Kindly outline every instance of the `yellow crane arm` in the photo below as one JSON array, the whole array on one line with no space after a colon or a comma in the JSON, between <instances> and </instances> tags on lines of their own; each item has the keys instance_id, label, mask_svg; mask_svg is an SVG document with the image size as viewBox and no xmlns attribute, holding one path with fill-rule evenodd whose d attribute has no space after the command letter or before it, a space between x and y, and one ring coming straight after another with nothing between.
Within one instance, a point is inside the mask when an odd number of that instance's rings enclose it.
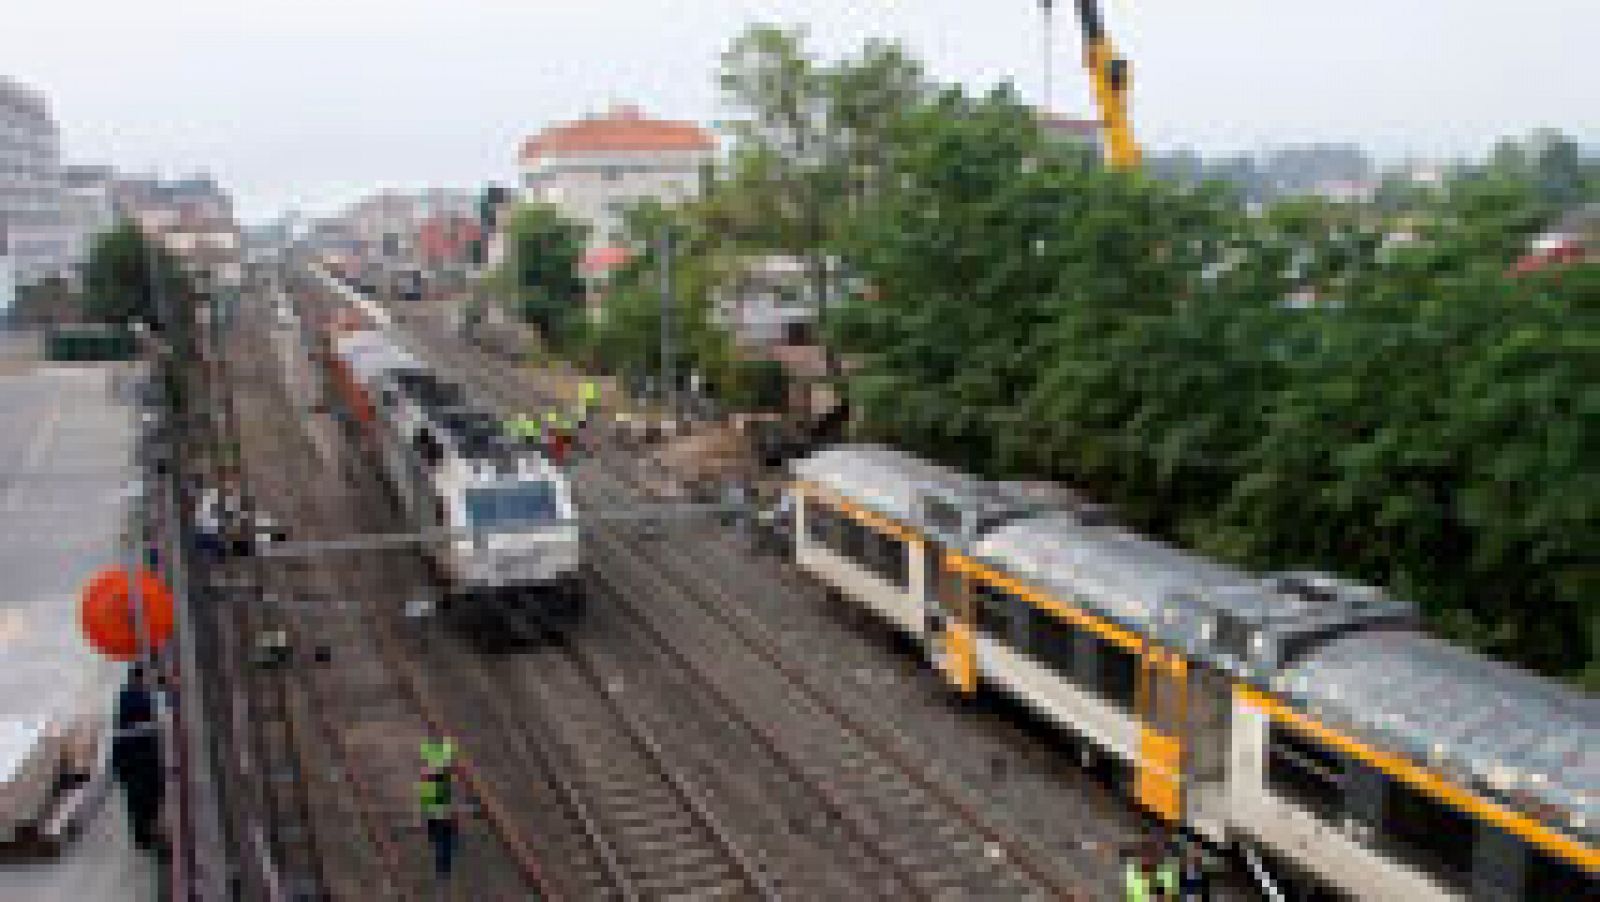
<instances>
[{"instance_id":1,"label":"yellow crane arm","mask_svg":"<svg viewBox=\"0 0 1600 902\"><path fill-rule=\"evenodd\" d=\"M1115 50L1106 32L1097 0L1076 0L1077 16L1084 36L1086 65L1101 116L1107 162L1115 168L1129 168L1137 165L1143 155L1133 135L1128 109L1131 75L1129 64Z\"/></svg>"}]
</instances>

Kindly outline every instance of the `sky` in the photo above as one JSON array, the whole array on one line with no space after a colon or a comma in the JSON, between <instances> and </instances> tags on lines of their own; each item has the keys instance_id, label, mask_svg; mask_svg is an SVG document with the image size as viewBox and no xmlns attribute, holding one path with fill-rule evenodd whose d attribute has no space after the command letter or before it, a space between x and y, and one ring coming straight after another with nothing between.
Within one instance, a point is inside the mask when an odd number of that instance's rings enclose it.
<instances>
[{"instance_id":1,"label":"sky","mask_svg":"<svg viewBox=\"0 0 1600 902\"><path fill-rule=\"evenodd\" d=\"M235 193L242 217L259 220L290 206L323 212L376 188L467 187L514 178L518 141L546 125L631 101L653 114L711 122L724 115L712 77L721 51L750 22L804 23L820 56L845 54L872 36L899 39L941 80L981 88L1009 79L1036 102L1042 96L1045 40L1035 0L197 0L4 0L0 72L46 92L62 127L65 156L71 162L107 162L129 171L211 172ZM1551 125L1600 145L1600 1L1571 0L1102 0L1109 29L1133 67L1133 115L1139 140L1157 151L1186 146L1213 153L1319 141L1354 141L1385 159L1478 155L1497 137ZM1049 106L1067 114L1093 115L1071 0L1058 0L1053 40L1054 84Z\"/></svg>"}]
</instances>

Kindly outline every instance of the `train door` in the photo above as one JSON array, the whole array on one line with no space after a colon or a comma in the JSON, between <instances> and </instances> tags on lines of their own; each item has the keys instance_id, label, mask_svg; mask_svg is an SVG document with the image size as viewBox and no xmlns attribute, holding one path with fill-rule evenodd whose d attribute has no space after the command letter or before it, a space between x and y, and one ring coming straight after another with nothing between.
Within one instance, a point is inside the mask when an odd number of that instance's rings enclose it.
<instances>
[{"instance_id":1,"label":"train door","mask_svg":"<svg viewBox=\"0 0 1600 902\"><path fill-rule=\"evenodd\" d=\"M1136 799L1146 808L1169 822L1178 822L1182 816L1184 732L1187 702L1186 679L1186 663L1183 658L1154 646L1148 646L1144 656L1137 697L1141 726L1139 762L1135 791Z\"/></svg>"},{"instance_id":2,"label":"train door","mask_svg":"<svg viewBox=\"0 0 1600 902\"><path fill-rule=\"evenodd\" d=\"M955 567L935 544L926 543L921 546L923 560L924 612L925 630L924 643L930 662L950 686L963 693L970 693L976 689L975 655L970 616L970 584L967 575Z\"/></svg>"}]
</instances>

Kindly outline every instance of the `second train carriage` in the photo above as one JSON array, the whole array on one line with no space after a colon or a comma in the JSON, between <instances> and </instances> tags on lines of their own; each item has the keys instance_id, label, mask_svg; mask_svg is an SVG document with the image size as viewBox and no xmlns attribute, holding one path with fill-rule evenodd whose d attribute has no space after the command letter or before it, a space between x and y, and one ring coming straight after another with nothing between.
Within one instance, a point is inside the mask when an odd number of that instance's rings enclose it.
<instances>
[{"instance_id":1,"label":"second train carriage","mask_svg":"<svg viewBox=\"0 0 1600 902\"><path fill-rule=\"evenodd\" d=\"M1600 714L1593 699L1419 634L1411 607L1373 589L1317 574L1281 574L1263 580L1131 533L1095 512L1010 485L985 482L878 445L847 445L825 449L795 464L798 564L918 642L932 664L957 691L972 692L982 683L1019 699L1117 764L1129 795L1155 816L1221 844L1235 844L1359 898L1590 899L1596 895L1596 806L1600 791Z\"/></svg>"}]
</instances>

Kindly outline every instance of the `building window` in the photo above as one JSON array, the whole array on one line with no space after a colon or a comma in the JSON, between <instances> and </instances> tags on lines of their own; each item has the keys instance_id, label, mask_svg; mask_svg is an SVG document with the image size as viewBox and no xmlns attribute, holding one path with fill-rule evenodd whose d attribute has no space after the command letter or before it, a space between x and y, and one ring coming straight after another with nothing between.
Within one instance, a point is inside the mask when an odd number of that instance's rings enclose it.
<instances>
[{"instance_id":1,"label":"building window","mask_svg":"<svg viewBox=\"0 0 1600 902\"><path fill-rule=\"evenodd\" d=\"M1327 820L1334 820L1342 809L1344 762L1339 755L1288 727L1275 722L1269 727L1266 767L1267 785L1274 793L1299 805Z\"/></svg>"},{"instance_id":2,"label":"building window","mask_svg":"<svg viewBox=\"0 0 1600 902\"><path fill-rule=\"evenodd\" d=\"M625 171L623 167L619 166L604 166L601 170L601 176L604 181L609 182L615 182L620 181L623 176Z\"/></svg>"}]
</instances>

